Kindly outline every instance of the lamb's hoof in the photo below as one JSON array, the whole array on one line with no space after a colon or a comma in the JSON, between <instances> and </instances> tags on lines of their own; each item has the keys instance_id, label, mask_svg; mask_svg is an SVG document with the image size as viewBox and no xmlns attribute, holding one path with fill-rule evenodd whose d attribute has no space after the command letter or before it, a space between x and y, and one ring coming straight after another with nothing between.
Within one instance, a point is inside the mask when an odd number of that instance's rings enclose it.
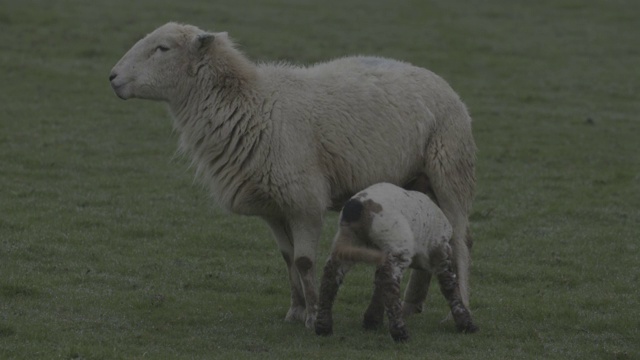
<instances>
[{"instance_id":1,"label":"lamb's hoof","mask_svg":"<svg viewBox=\"0 0 640 360\"><path fill-rule=\"evenodd\" d=\"M390 332L392 337L395 342L404 342L409 340L409 335L408 331L405 326L401 326L403 327L399 327L390 329Z\"/></svg>"},{"instance_id":2,"label":"lamb's hoof","mask_svg":"<svg viewBox=\"0 0 640 360\"><path fill-rule=\"evenodd\" d=\"M315 328L315 333L320 336L328 336L332 335L333 331L332 330L332 325L330 322L326 322L316 321Z\"/></svg>"},{"instance_id":3,"label":"lamb's hoof","mask_svg":"<svg viewBox=\"0 0 640 360\"><path fill-rule=\"evenodd\" d=\"M470 323L464 325L460 327L458 327L458 330L463 333L468 334L479 332L480 328L474 324L470 322Z\"/></svg>"},{"instance_id":4,"label":"lamb's hoof","mask_svg":"<svg viewBox=\"0 0 640 360\"><path fill-rule=\"evenodd\" d=\"M298 321L305 322L306 325L305 307L301 306L297 306L295 307L291 307L288 311L285 317L285 321L288 322L294 322Z\"/></svg>"},{"instance_id":5,"label":"lamb's hoof","mask_svg":"<svg viewBox=\"0 0 640 360\"><path fill-rule=\"evenodd\" d=\"M404 302L402 308L402 317L405 318L409 317L409 316L423 312L423 305L421 304L415 304Z\"/></svg>"}]
</instances>

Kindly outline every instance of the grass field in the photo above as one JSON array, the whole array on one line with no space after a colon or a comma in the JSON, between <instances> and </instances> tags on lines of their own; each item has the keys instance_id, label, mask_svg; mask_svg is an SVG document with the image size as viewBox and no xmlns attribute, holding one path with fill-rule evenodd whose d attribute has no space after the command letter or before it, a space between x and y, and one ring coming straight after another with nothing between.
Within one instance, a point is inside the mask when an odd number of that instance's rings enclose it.
<instances>
[{"instance_id":1,"label":"grass field","mask_svg":"<svg viewBox=\"0 0 640 360\"><path fill-rule=\"evenodd\" d=\"M640 1L528 1L297 1L293 0L167 1L6 0L0 8L0 359L241 359L245 358L366 359L640 359L640 100L640 22ZM112 93L107 80L112 65L143 35L169 20L191 23L207 29L228 32L252 59L310 63L350 54L373 54L402 59L433 70L448 80L470 107L478 148L478 191L473 213L472 310L482 332L468 336L455 333L452 323L440 323L448 308L434 287L425 312L407 321L413 339L405 344L394 344L385 329L372 333L361 330L360 319L370 294L373 269L363 266L349 274L336 302L334 336L320 339L301 325L282 322L290 301L283 261L267 227L260 220L221 213L203 188L197 186L185 160L175 156L176 137L163 104L141 101L121 101ZM324 260L336 222L330 215L319 257Z\"/></svg>"}]
</instances>

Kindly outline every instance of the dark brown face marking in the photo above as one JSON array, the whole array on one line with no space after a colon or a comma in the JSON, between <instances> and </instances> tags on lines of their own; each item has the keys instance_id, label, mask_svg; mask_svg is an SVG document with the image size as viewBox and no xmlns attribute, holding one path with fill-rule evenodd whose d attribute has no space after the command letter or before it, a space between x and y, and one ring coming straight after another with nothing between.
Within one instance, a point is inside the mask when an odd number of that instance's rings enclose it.
<instances>
[{"instance_id":1,"label":"dark brown face marking","mask_svg":"<svg viewBox=\"0 0 640 360\"><path fill-rule=\"evenodd\" d=\"M381 205L377 203L370 199L363 201L363 203L364 207L371 212L378 213L380 213L383 209Z\"/></svg>"},{"instance_id":2,"label":"dark brown face marking","mask_svg":"<svg viewBox=\"0 0 640 360\"><path fill-rule=\"evenodd\" d=\"M341 219L341 223L351 223L357 221L361 218L362 214L364 208L362 203L356 199L350 199L345 205L342 211Z\"/></svg>"},{"instance_id":3,"label":"dark brown face marking","mask_svg":"<svg viewBox=\"0 0 640 360\"><path fill-rule=\"evenodd\" d=\"M310 258L306 257L303 256L295 260L295 264L299 272L303 275L307 273L312 267L313 263Z\"/></svg>"},{"instance_id":4,"label":"dark brown face marking","mask_svg":"<svg viewBox=\"0 0 640 360\"><path fill-rule=\"evenodd\" d=\"M381 205L369 199L363 201L365 194L363 193L349 201L347 204L351 203L358 204L358 208L353 207L349 208L345 207L343 210L343 214L341 218L341 227L348 228L356 234L356 236L364 238L371 226L373 213L380 213L383 209ZM345 220L345 215L354 215L349 217ZM356 210L358 210L356 215Z\"/></svg>"}]
</instances>

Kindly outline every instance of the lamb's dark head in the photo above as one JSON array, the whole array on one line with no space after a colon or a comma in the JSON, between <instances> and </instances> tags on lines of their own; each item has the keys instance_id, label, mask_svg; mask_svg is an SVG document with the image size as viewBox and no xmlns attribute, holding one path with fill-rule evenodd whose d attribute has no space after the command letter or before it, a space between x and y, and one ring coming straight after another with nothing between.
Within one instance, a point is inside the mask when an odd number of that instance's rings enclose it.
<instances>
[{"instance_id":1,"label":"lamb's dark head","mask_svg":"<svg viewBox=\"0 0 640 360\"><path fill-rule=\"evenodd\" d=\"M123 99L136 98L166 101L176 100L177 92L189 86L197 70L198 63L201 63L216 36L190 25L184 25L173 23L167 23L141 39L121 58L111 71L109 79L116 94Z\"/></svg>"}]
</instances>

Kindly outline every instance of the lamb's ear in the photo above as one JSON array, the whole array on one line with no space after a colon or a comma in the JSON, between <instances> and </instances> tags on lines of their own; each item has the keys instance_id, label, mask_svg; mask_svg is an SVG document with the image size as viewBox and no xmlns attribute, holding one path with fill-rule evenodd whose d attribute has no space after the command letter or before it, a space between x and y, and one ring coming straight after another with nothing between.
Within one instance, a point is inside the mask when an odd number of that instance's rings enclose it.
<instances>
[{"instance_id":1,"label":"lamb's ear","mask_svg":"<svg viewBox=\"0 0 640 360\"><path fill-rule=\"evenodd\" d=\"M194 41L194 48L199 51L201 51L207 49L213 42L215 38L215 35L211 33L203 33L198 35L197 35Z\"/></svg>"}]
</instances>

